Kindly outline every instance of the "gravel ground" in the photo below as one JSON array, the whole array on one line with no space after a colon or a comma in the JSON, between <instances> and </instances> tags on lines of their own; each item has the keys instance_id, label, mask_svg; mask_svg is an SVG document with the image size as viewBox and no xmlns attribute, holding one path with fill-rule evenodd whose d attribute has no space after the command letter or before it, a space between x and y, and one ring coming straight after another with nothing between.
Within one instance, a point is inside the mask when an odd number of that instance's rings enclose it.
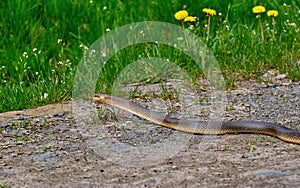
<instances>
[{"instance_id":1,"label":"gravel ground","mask_svg":"<svg viewBox=\"0 0 300 188\"><path fill-rule=\"evenodd\" d=\"M15 187L163 187L298 187L300 182L300 145L285 142L269 136L250 134L243 134L208 136L185 134L149 123L121 110L105 105L95 104L90 101L85 101L85 108L80 108L80 112L85 112L85 123L77 116L71 103L55 104L24 111L7 112L0 115L0 147L1 151L0 160L0 184ZM224 120L259 120L279 123L294 129L300 129L300 83L287 80L284 75L274 75L266 75L263 82L259 83L255 81L238 82L236 88L226 92L227 96L226 109L224 113ZM174 97L169 100L163 99L162 95L153 96L154 92L159 93L159 91L139 93L142 97L132 100L138 104L156 111L166 112L173 117L210 120L214 118L211 114L214 109L205 84L195 93L189 91L190 95L184 99ZM159 88L156 83L147 87ZM195 94L202 97L193 101ZM96 118L87 114L98 114Z\"/></svg>"}]
</instances>

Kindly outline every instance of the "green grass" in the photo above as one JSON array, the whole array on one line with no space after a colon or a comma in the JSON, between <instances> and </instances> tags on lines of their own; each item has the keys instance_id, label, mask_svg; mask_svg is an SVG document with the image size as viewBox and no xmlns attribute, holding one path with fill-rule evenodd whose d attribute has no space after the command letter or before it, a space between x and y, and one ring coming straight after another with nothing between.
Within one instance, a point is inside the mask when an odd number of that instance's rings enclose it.
<instances>
[{"instance_id":1,"label":"green grass","mask_svg":"<svg viewBox=\"0 0 300 188\"><path fill-rule=\"evenodd\" d=\"M216 58L224 74L228 87L236 80L234 76L237 72L246 79L252 78L259 79L266 69L275 69L286 74L288 78L297 81L300 77L300 71L297 62L300 57L300 33L299 29L300 21L300 2L295 0L257 1L238 0L224 1L193 0L185 3L178 0L168 1L157 1L147 0L143 1L99 0L81 0L54 0L50 1L42 0L35 1L23 0L0 1L0 41L1 45L0 52L0 112L12 110L31 108L36 106L70 99L74 75L78 64L84 53L84 47L88 47L96 40L111 30L133 22L146 21L162 21L180 25L182 23L174 19L174 13L184 7L193 16L197 16L196 28L192 31L205 41L206 33L205 25L207 21L206 15L202 12L202 8L212 8L217 11L217 15L212 17L210 39L208 45ZM142 44L129 47L121 51L111 58L105 68L105 73L99 79L97 91L109 92L114 78L130 63L142 57L154 57L167 58L176 63L185 70L195 81L202 73L196 67L192 60L181 52L171 47L152 44ZM267 10L274 9L279 10L279 15L276 19L276 40L271 39L271 20L264 12L262 16L265 38L265 42L261 41L258 21L252 12L252 8L257 5L264 5Z\"/></svg>"}]
</instances>

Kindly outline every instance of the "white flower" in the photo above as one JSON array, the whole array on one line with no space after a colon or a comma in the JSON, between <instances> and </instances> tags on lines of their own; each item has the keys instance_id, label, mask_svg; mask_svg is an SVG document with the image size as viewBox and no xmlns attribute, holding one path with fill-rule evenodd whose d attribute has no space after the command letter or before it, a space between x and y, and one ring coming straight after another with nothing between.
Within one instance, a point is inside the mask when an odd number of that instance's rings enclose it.
<instances>
[{"instance_id":1,"label":"white flower","mask_svg":"<svg viewBox=\"0 0 300 188\"><path fill-rule=\"evenodd\" d=\"M43 96L44 99L48 97L48 93L44 93Z\"/></svg>"},{"instance_id":2,"label":"white flower","mask_svg":"<svg viewBox=\"0 0 300 188\"><path fill-rule=\"evenodd\" d=\"M27 52L23 52L23 57L28 58L28 56Z\"/></svg>"}]
</instances>

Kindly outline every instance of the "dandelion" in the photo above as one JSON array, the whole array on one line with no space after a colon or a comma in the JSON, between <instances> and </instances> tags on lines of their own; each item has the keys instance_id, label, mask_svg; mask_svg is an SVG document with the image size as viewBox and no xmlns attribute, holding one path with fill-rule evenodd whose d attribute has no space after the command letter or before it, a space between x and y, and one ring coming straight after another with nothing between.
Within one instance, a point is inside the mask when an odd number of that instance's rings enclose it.
<instances>
[{"instance_id":1,"label":"dandelion","mask_svg":"<svg viewBox=\"0 0 300 188\"><path fill-rule=\"evenodd\" d=\"M184 21L187 22L195 22L195 17L191 16L188 16L184 18Z\"/></svg>"},{"instance_id":2,"label":"dandelion","mask_svg":"<svg viewBox=\"0 0 300 188\"><path fill-rule=\"evenodd\" d=\"M207 34L206 41L207 43L209 39L210 27L210 21L212 16L215 15L216 15L216 10L207 8L205 8L204 7L203 12L207 13L208 20L207 27Z\"/></svg>"},{"instance_id":3,"label":"dandelion","mask_svg":"<svg viewBox=\"0 0 300 188\"><path fill-rule=\"evenodd\" d=\"M188 12L186 10L182 10L177 12L174 14L175 19L180 20L182 20L182 27L184 27L184 20L187 16L188 18Z\"/></svg>"},{"instance_id":4,"label":"dandelion","mask_svg":"<svg viewBox=\"0 0 300 188\"><path fill-rule=\"evenodd\" d=\"M267 13L268 16L271 17L277 17L278 15L278 11L276 10L269 10Z\"/></svg>"},{"instance_id":5,"label":"dandelion","mask_svg":"<svg viewBox=\"0 0 300 188\"><path fill-rule=\"evenodd\" d=\"M279 16L278 15L278 11L276 10L269 10L267 13L268 16L272 18L272 23L273 27L272 34L272 39L275 40L275 24L276 26L275 17Z\"/></svg>"},{"instance_id":6,"label":"dandelion","mask_svg":"<svg viewBox=\"0 0 300 188\"><path fill-rule=\"evenodd\" d=\"M262 24L261 17L261 13L265 12L266 10L264 6L255 6L252 10L252 12L258 14L257 17L259 19L259 23L261 31L261 36L263 42L264 40L264 34Z\"/></svg>"},{"instance_id":7,"label":"dandelion","mask_svg":"<svg viewBox=\"0 0 300 188\"><path fill-rule=\"evenodd\" d=\"M253 13L255 13L260 14L266 11L266 10L264 6L256 6L252 9Z\"/></svg>"},{"instance_id":8,"label":"dandelion","mask_svg":"<svg viewBox=\"0 0 300 188\"><path fill-rule=\"evenodd\" d=\"M175 16L175 19L180 20L182 20L186 18L187 16L188 18L188 12L186 10L183 10L176 12L174 16Z\"/></svg>"},{"instance_id":9,"label":"dandelion","mask_svg":"<svg viewBox=\"0 0 300 188\"><path fill-rule=\"evenodd\" d=\"M216 11L214 9L204 8L203 11L204 12L211 16L216 15Z\"/></svg>"}]
</instances>

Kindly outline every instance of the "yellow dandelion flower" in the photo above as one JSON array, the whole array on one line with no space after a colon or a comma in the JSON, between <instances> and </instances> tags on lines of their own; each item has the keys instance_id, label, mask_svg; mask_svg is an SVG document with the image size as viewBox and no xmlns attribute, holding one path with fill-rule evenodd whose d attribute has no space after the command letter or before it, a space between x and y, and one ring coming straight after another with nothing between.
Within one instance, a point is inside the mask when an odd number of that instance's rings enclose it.
<instances>
[{"instance_id":1,"label":"yellow dandelion flower","mask_svg":"<svg viewBox=\"0 0 300 188\"><path fill-rule=\"evenodd\" d=\"M259 13L257 14L265 12L266 10L264 6L256 6L252 9L253 13Z\"/></svg>"},{"instance_id":2,"label":"yellow dandelion flower","mask_svg":"<svg viewBox=\"0 0 300 188\"><path fill-rule=\"evenodd\" d=\"M189 16L183 19L185 20L183 21L188 22L195 22L195 17L191 16Z\"/></svg>"},{"instance_id":3,"label":"yellow dandelion flower","mask_svg":"<svg viewBox=\"0 0 300 188\"><path fill-rule=\"evenodd\" d=\"M212 16L215 15L216 15L216 10L207 8L204 8L203 11L204 12Z\"/></svg>"},{"instance_id":4,"label":"yellow dandelion flower","mask_svg":"<svg viewBox=\"0 0 300 188\"><path fill-rule=\"evenodd\" d=\"M274 17L278 16L278 11L276 10L269 10L268 12L267 10L267 15L270 17Z\"/></svg>"},{"instance_id":5,"label":"yellow dandelion flower","mask_svg":"<svg viewBox=\"0 0 300 188\"><path fill-rule=\"evenodd\" d=\"M182 20L187 17L188 17L188 12L186 10L183 10L176 12L175 15L174 15L177 20Z\"/></svg>"}]
</instances>

